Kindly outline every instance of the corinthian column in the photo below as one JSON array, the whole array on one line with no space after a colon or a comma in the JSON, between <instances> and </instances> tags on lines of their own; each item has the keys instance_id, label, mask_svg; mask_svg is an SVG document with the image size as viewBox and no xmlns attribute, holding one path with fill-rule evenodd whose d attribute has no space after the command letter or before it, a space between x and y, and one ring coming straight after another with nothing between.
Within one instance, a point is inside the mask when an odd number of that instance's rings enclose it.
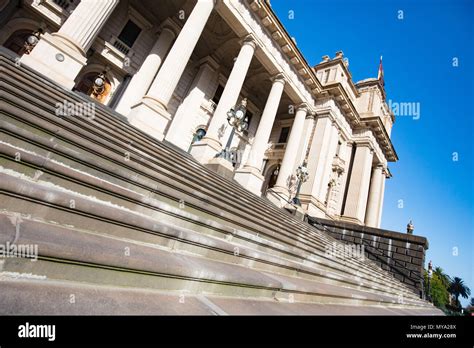
<instances>
[{"instance_id":1,"label":"corinthian column","mask_svg":"<svg viewBox=\"0 0 474 348\"><path fill-rule=\"evenodd\" d=\"M365 225L372 227L379 227L377 226L379 215L379 210L382 191L382 184L384 173L383 165L376 165L372 172L372 177L370 185L369 194L365 219Z\"/></svg>"},{"instance_id":2,"label":"corinthian column","mask_svg":"<svg viewBox=\"0 0 474 348\"><path fill-rule=\"evenodd\" d=\"M284 155L279 172L278 178L273 190L283 195L287 199L289 199L289 194L288 179L293 174L293 169L296 163L298 150L300 143L306 141L303 135L305 120L308 110L308 106L305 104L301 104L297 109L297 110L286 147Z\"/></svg>"},{"instance_id":3,"label":"corinthian column","mask_svg":"<svg viewBox=\"0 0 474 348\"><path fill-rule=\"evenodd\" d=\"M115 8L118 3L118 0L82 0L57 33L53 34L55 36L62 39L64 43L76 49L84 55L91 46L93 42Z\"/></svg>"},{"instance_id":4,"label":"corinthian column","mask_svg":"<svg viewBox=\"0 0 474 348\"><path fill-rule=\"evenodd\" d=\"M361 144L357 144L352 171L349 179L347 197L343 215L345 219L360 224L364 224L369 189L373 155L373 151L368 144L363 143Z\"/></svg>"},{"instance_id":5,"label":"corinthian column","mask_svg":"<svg viewBox=\"0 0 474 348\"><path fill-rule=\"evenodd\" d=\"M194 157L202 163L208 163L222 148L222 143L227 140L224 135L219 135L223 126L227 126L227 112L236 104L246 77L247 73L255 51L256 45L251 35L244 40L241 48L228 79L219 102L213 115L206 134L202 141L194 145L191 152Z\"/></svg>"},{"instance_id":6,"label":"corinthian column","mask_svg":"<svg viewBox=\"0 0 474 348\"><path fill-rule=\"evenodd\" d=\"M57 32L51 35L47 33L43 35L40 41L33 50L31 54L23 56L21 62L33 68L66 88L71 89L75 84L74 80L79 72L87 62L86 53L91 46L119 2L119 0L82 0L73 12L68 18Z\"/></svg>"},{"instance_id":7,"label":"corinthian column","mask_svg":"<svg viewBox=\"0 0 474 348\"><path fill-rule=\"evenodd\" d=\"M194 8L177 38L147 93L141 102L132 108L129 118L129 122L151 135L160 140L164 139L164 132L171 118L167 110L169 103L188 62L214 7L214 0L198 0Z\"/></svg>"},{"instance_id":8,"label":"corinthian column","mask_svg":"<svg viewBox=\"0 0 474 348\"><path fill-rule=\"evenodd\" d=\"M331 177L332 169L332 165L337 148L338 138L338 130L336 125L327 113L318 114L317 118L311 145L307 165L309 176L308 180L302 184L300 198L303 208L307 210L308 214L315 217L325 217L326 208L324 204L328 186Z\"/></svg>"},{"instance_id":9,"label":"corinthian column","mask_svg":"<svg viewBox=\"0 0 474 348\"><path fill-rule=\"evenodd\" d=\"M176 37L175 29L169 26L164 26L157 40L145 59L141 66L134 76L117 106L116 111L126 116L130 113L131 107L139 103L145 95L150 87L163 61L171 46L173 41Z\"/></svg>"},{"instance_id":10,"label":"corinthian column","mask_svg":"<svg viewBox=\"0 0 474 348\"><path fill-rule=\"evenodd\" d=\"M283 92L285 83L284 77L281 75L277 75L273 80L272 87L263 112L252 146L247 162L243 168L237 171L234 177L239 183L250 191L258 195L261 195L261 189L264 179L261 173L261 168L265 151L267 147L270 135Z\"/></svg>"}]
</instances>

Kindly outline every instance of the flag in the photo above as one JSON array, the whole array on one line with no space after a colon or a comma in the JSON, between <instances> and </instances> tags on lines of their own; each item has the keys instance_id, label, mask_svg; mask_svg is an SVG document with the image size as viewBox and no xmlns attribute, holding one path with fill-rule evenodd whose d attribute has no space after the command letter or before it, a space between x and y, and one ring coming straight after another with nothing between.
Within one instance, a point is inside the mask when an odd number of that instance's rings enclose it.
<instances>
[{"instance_id":1,"label":"flag","mask_svg":"<svg viewBox=\"0 0 474 348\"><path fill-rule=\"evenodd\" d=\"M382 60L382 56L381 55L380 60L378 74L378 79L380 82L383 87L384 85L384 76Z\"/></svg>"}]
</instances>

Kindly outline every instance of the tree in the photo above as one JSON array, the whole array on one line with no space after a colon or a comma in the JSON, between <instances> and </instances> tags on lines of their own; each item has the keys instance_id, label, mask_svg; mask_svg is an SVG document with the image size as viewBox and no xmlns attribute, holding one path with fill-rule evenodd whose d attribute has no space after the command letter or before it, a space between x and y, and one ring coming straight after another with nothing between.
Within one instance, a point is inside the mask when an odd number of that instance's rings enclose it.
<instances>
[{"instance_id":1,"label":"tree","mask_svg":"<svg viewBox=\"0 0 474 348\"><path fill-rule=\"evenodd\" d=\"M474 298L471 298L470 305L471 306L473 306L474 308Z\"/></svg>"},{"instance_id":2,"label":"tree","mask_svg":"<svg viewBox=\"0 0 474 348\"><path fill-rule=\"evenodd\" d=\"M449 294L447 289L443 282L435 272L430 281L429 291L429 295L434 305L439 308L445 309L447 302L448 304ZM428 290L428 280L427 273L425 270L425 289Z\"/></svg>"},{"instance_id":3,"label":"tree","mask_svg":"<svg viewBox=\"0 0 474 348\"><path fill-rule=\"evenodd\" d=\"M464 283L462 279L458 277L454 277L452 280L448 289L449 293L450 293L455 296L456 302L457 305L460 306L459 297L460 296L464 298L468 298L471 293L470 289Z\"/></svg>"},{"instance_id":4,"label":"tree","mask_svg":"<svg viewBox=\"0 0 474 348\"><path fill-rule=\"evenodd\" d=\"M451 279L448 275L444 273L444 270L440 267L436 267L433 273L436 274L446 288L448 289L450 285L452 280Z\"/></svg>"}]
</instances>

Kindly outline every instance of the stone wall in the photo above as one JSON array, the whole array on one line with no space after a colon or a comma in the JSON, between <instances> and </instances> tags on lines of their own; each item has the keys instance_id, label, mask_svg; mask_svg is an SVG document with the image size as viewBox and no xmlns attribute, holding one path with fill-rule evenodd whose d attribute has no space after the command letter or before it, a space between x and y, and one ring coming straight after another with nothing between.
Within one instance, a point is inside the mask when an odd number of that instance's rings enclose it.
<instances>
[{"instance_id":1,"label":"stone wall","mask_svg":"<svg viewBox=\"0 0 474 348\"><path fill-rule=\"evenodd\" d=\"M405 283L421 296L423 290L422 279L425 256L425 253L428 248L428 241L425 237L392 231L363 226L346 222L329 220L317 218L308 217L308 222L317 227L325 226L324 230L331 236L339 240L346 242L364 246L365 252L367 257L375 262L382 268L392 273L394 277Z\"/></svg>"}]
</instances>

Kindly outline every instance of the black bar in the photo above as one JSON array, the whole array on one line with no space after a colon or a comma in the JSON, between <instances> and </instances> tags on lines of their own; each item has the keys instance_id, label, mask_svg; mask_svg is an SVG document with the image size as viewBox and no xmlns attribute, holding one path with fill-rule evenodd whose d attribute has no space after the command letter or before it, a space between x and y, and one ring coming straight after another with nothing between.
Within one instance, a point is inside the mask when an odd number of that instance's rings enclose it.
<instances>
[{"instance_id":1,"label":"black bar","mask_svg":"<svg viewBox=\"0 0 474 348\"><path fill-rule=\"evenodd\" d=\"M98 344L96 345L124 344L134 347L152 344L156 347L167 345L185 344L189 346L202 345L216 345L225 346L231 344L246 345L283 345L288 347L326 345L365 346L410 345L423 346L472 347L474 342L472 333L474 319L469 317L362 317L262 316L198 317L173 316L149 317L140 316L130 317L111 317L103 316L85 317L77 316L73 317L5 316L0 318L0 348L7 348L17 346L55 346L68 344L85 345ZM27 323L37 325L55 325L55 341L48 341L48 337L38 338L18 338L19 326ZM456 338L408 338L406 334L455 334ZM415 329L413 325L426 328L423 330Z\"/></svg>"}]
</instances>

